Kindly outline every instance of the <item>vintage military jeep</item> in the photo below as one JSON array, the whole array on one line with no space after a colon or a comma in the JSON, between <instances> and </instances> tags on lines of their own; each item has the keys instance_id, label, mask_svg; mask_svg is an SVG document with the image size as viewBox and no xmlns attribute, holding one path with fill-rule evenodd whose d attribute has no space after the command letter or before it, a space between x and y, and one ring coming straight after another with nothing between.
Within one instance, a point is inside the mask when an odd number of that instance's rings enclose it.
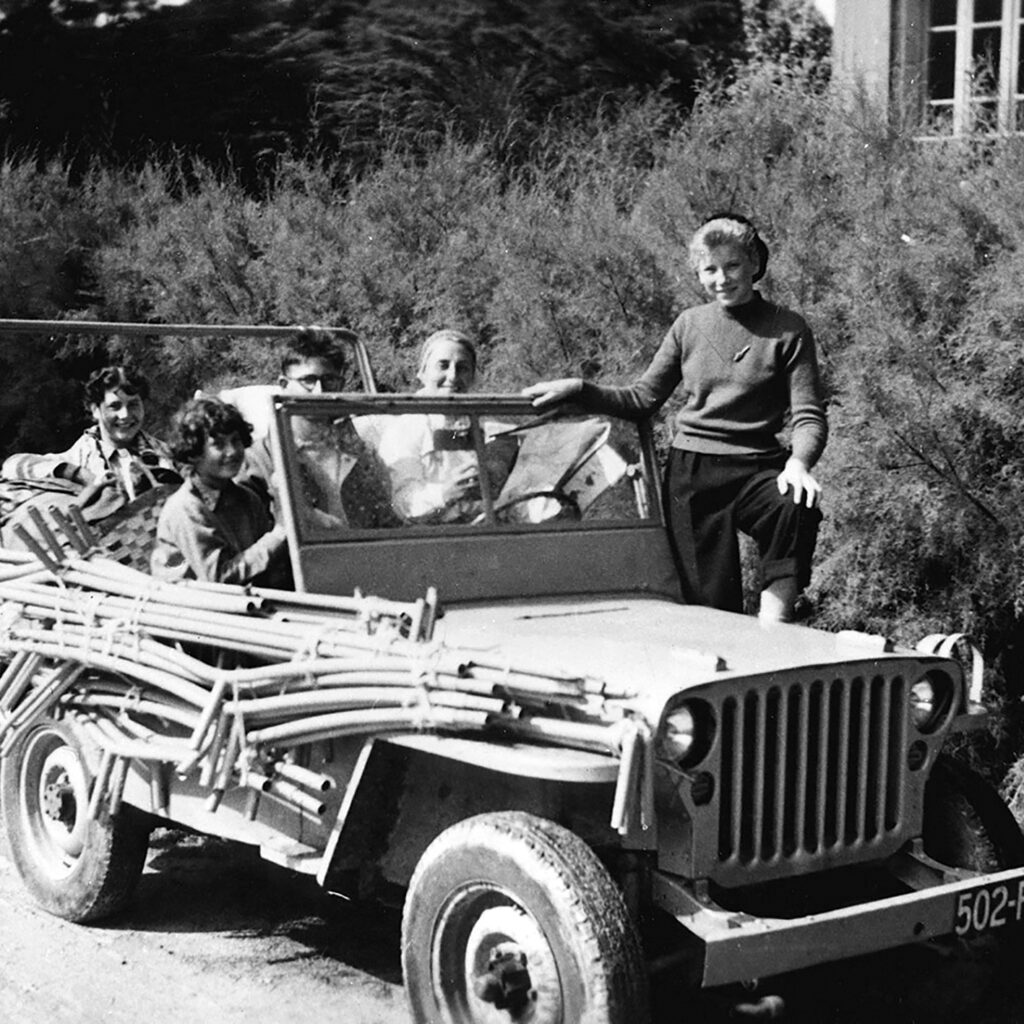
<instances>
[{"instance_id":1,"label":"vintage military jeep","mask_svg":"<svg viewBox=\"0 0 1024 1024\"><path fill-rule=\"evenodd\" d=\"M275 462L274 499L288 531L297 594L212 586L142 587L142 576L96 556L87 533L65 519L34 556L6 553L0 573L0 746L3 811L14 862L34 897L69 920L91 921L123 906L142 867L150 828L170 822L258 846L264 856L356 898L404 899L402 962L415 1021L621 1022L646 1020L650 968L699 988L726 986L905 944L1011 934L1024 915L1024 845L1012 816L982 781L942 752L950 736L983 723L978 665L966 676L953 638L929 637L916 649L897 649L880 637L781 625L680 603L662 519L654 448L647 426L567 412L539 416L524 399L507 396L426 397L352 394L269 398L267 422ZM326 514L319 501L331 442L343 453L341 477L360 470L379 484L359 506ZM478 483L454 496L432 486L454 464L474 466Z\"/></svg>"}]
</instances>

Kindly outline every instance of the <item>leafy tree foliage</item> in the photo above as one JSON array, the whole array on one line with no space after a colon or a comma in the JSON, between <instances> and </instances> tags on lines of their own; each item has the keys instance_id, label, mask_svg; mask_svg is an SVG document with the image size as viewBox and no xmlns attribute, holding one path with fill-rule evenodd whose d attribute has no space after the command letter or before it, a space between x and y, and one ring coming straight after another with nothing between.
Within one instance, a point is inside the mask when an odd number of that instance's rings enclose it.
<instances>
[{"instance_id":1,"label":"leafy tree foliage","mask_svg":"<svg viewBox=\"0 0 1024 1024\"><path fill-rule=\"evenodd\" d=\"M746 57L756 63L775 63L797 69L813 83L820 85L827 81L831 66L831 31L818 9L802 0L741 0Z\"/></svg>"},{"instance_id":2,"label":"leafy tree foliage","mask_svg":"<svg viewBox=\"0 0 1024 1024\"><path fill-rule=\"evenodd\" d=\"M381 152L381 137L423 150L453 128L466 140L488 139L507 157L523 162L551 114L616 103L635 92L662 89L684 107L692 101L702 70L739 54L741 22L738 1L542 0L365 0L207 0L162 8L150 0L7 0L0 26L0 142L50 155L61 151L136 163L155 153L183 152L221 163L228 160L258 182L271 157L292 150L327 152L346 161L370 162Z\"/></svg>"},{"instance_id":3,"label":"leafy tree foliage","mask_svg":"<svg viewBox=\"0 0 1024 1024\"><path fill-rule=\"evenodd\" d=\"M43 155L66 153L83 163L96 156L116 162L137 162L148 154L178 151L220 158L227 156L253 174L266 154L285 148L308 121L308 98L316 76L316 66L301 59L301 40L290 39L284 26L267 17L272 4L257 0L207 0L177 8L163 8L130 19L124 12L101 26L93 18L61 18L47 4L33 3L11 13L0 25L0 136L9 151L24 148ZM75 5L70 14L82 6L97 10L102 4ZM129 9L141 15L138 4Z\"/></svg>"}]
</instances>

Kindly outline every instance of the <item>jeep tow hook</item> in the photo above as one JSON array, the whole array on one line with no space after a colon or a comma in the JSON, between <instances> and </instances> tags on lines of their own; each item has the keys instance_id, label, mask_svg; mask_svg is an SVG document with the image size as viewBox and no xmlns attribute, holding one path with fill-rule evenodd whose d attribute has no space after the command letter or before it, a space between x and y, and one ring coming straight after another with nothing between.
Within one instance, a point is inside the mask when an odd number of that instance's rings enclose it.
<instances>
[{"instance_id":1,"label":"jeep tow hook","mask_svg":"<svg viewBox=\"0 0 1024 1024\"><path fill-rule=\"evenodd\" d=\"M783 1018L785 1011L785 1004L782 998L777 995L766 995L754 1001L745 1001L737 1004L732 1008L731 1017L738 1020L779 1020Z\"/></svg>"}]
</instances>

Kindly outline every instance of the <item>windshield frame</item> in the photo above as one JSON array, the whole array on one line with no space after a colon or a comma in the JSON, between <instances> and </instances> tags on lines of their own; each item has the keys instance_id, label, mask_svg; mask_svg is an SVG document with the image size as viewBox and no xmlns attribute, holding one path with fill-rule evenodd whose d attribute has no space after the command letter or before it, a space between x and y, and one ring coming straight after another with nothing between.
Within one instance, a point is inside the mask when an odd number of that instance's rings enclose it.
<instances>
[{"instance_id":1,"label":"windshield frame","mask_svg":"<svg viewBox=\"0 0 1024 1024\"><path fill-rule=\"evenodd\" d=\"M297 588L322 590L336 585L326 577L319 556L335 564L345 577L343 548L354 560L364 559L365 575L381 575L370 571L369 549L381 560L390 557L417 561L443 575L437 552L426 553L424 545L449 547L452 559L470 558L468 577L482 558L490 560L499 575L507 570L506 558L543 558L546 550L557 563L570 550L578 551L583 567L602 558L602 547L616 548L615 541L599 539L615 533L624 534L619 547L636 547L640 561L650 566L651 558L644 554L638 537L643 533L659 549L666 546L657 458L649 422L599 418L618 424L636 440L630 451L633 489L647 501L634 518L609 518L583 522L552 521L517 523L485 521L459 525L406 523L385 529L353 528L328 539L312 538L299 527L295 473L284 468L297 466L299 457L291 419L325 417L343 421L345 417L430 414L497 420L507 417L515 424L511 433L524 433L534 426L564 418L588 417L592 415L571 404L556 410L538 410L523 396L475 393L454 396L340 393L317 395L274 395L270 444L279 482L278 489ZM660 568L654 590L675 592L675 581L666 583ZM623 586L627 591L646 587L643 578L632 578ZM484 597L488 588L482 583L470 588L473 597ZM594 584L598 591L609 588L612 581L598 578ZM368 579L360 584L375 592L381 588ZM586 579L578 579L572 589L587 589ZM671 554L664 550L665 562L671 565ZM585 571L569 571L571 575L586 576ZM498 581L493 590L505 592ZM456 589L467 589L461 579ZM555 591L563 584L553 580ZM405 581L395 578L399 588Z\"/></svg>"}]
</instances>

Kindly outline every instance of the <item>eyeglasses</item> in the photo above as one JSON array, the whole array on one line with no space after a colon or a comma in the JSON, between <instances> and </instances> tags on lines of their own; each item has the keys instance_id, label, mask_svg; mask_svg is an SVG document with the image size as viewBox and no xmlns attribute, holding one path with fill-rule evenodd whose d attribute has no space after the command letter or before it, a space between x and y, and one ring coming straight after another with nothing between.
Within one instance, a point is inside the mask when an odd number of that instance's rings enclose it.
<instances>
[{"instance_id":1,"label":"eyeglasses","mask_svg":"<svg viewBox=\"0 0 1024 1024\"><path fill-rule=\"evenodd\" d=\"M337 375L329 375L309 374L301 376L289 376L288 380L298 382L306 391L312 391L319 382L323 391L332 391L339 390L342 382L341 376Z\"/></svg>"}]
</instances>

